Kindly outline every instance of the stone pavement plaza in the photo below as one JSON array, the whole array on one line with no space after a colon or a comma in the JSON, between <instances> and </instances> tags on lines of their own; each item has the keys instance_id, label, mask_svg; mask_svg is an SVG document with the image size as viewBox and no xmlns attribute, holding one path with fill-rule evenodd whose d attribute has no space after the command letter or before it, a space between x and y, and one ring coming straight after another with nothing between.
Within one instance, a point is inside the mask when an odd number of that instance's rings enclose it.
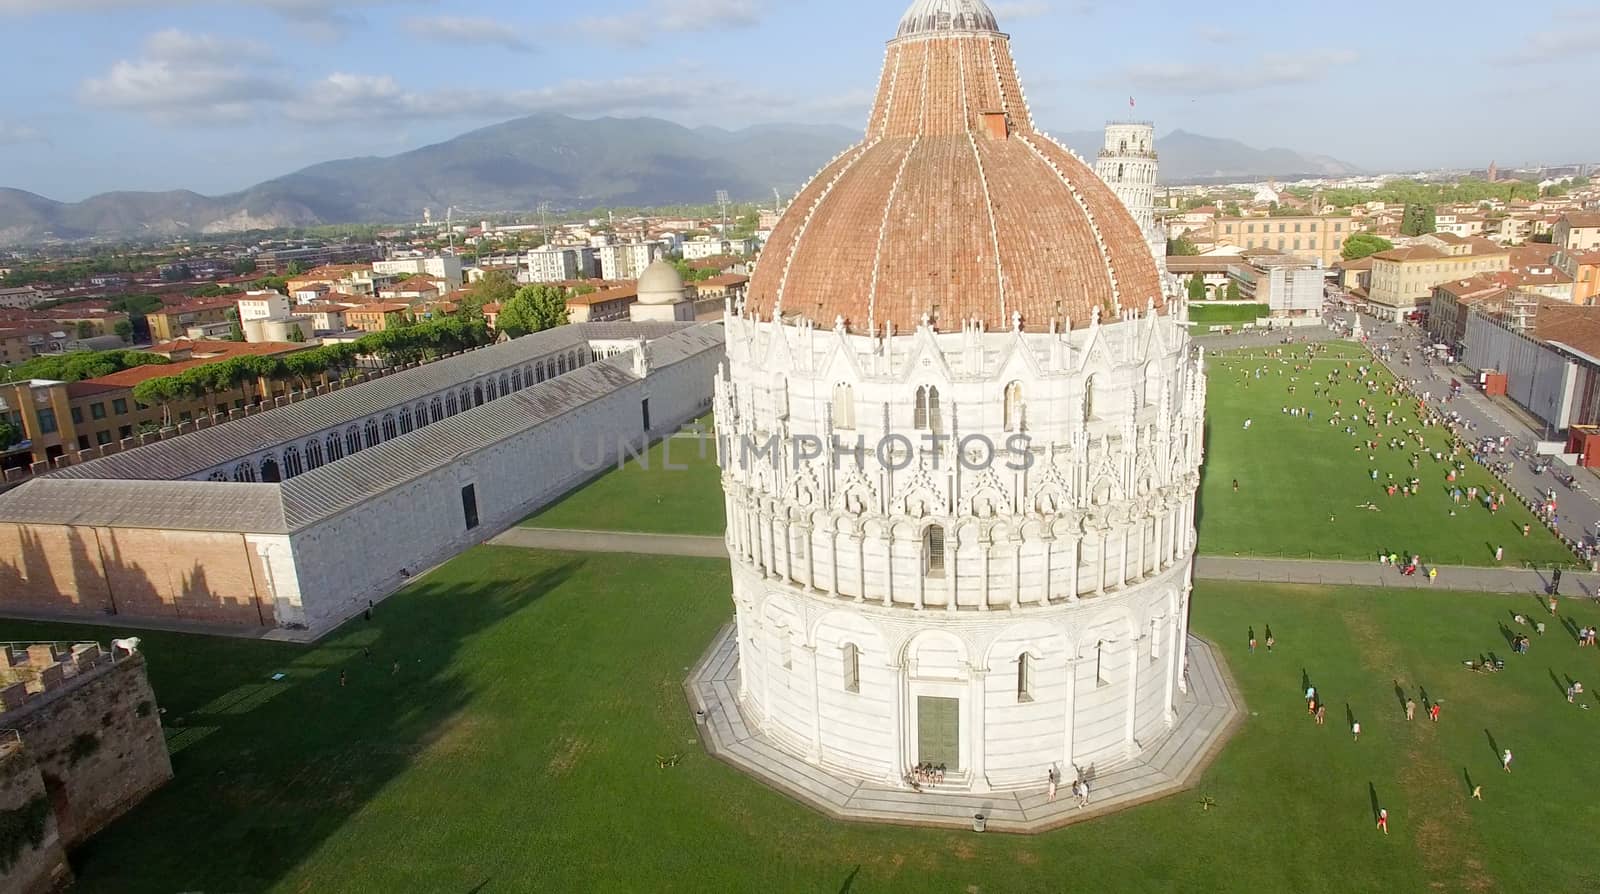
<instances>
[{"instance_id":1,"label":"stone pavement plaza","mask_svg":"<svg viewBox=\"0 0 1600 894\"><path fill-rule=\"evenodd\" d=\"M1115 812L1191 788L1242 720L1243 704L1208 643L1190 635L1186 693L1179 695L1174 725L1155 741L1148 742L1136 758L1102 768L1090 768L1091 802L1080 809L1071 794L1071 778L1063 778L1055 801L1049 801L1042 772L1039 786L1011 792L973 794L926 785L921 792L845 776L781 751L745 715L738 701L738 652L733 624L724 626L684 684L702 742L710 754L824 814L845 820L972 829L976 813L984 816L987 830L1032 834Z\"/></svg>"}]
</instances>

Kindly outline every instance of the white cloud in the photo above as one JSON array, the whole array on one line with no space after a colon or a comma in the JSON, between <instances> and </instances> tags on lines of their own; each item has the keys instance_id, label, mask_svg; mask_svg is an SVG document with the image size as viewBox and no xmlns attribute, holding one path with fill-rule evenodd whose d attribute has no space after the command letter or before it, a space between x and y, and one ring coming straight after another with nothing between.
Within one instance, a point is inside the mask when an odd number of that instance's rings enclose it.
<instances>
[{"instance_id":1,"label":"white cloud","mask_svg":"<svg viewBox=\"0 0 1600 894\"><path fill-rule=\"evenodd\" d=\"M158 119L196 119L225 120L249 118L256 103L288 97L292 89L270 69L270 52L258 43L168 29L147 37L140 58L116 61L103 76L87 78L79 88L79 98L87 104L105 108L141 112Z\"/></svg>"},{"instance_id":2,"label":"white cloud","mask_svg":"<svg viewBox=\"0 0 1600 894\"><path fill-rule=\"evenodd\" d=\"M1244 35L1237 31L1223 28L1214 25L1206 24L1196 27L1196 34L1200 39L1212 44L1227 44L1236 42L1242 39Z\"/></svg>"},{"instance_id":3,"label":"white cloud","mask_svg":"<svg viewBox=\"0 0 1600 894\"><path fill-rule=\"evenodd\" d=\"M768 13L767 2L760 0L648 0L646 5L624 13L580 19L576 26L583 32L593 37L619 44L641 45L652 42L660 33L681 33L753 27Z\"/></svg>"},{"instance_id":4,"label":"white cloud","mask_svg":"<svg viewBox=\"0 0 1600 894\"><path fill-rule=\"evenodd\" d=\"M1535 32L1525 37L1517 47L1491 57L1495 63L1508 66L1534 65L1559 62L1578 57L1593 57L1595 45L1600 44L1600 27L1559 27L1548 31ZM1567 13L1556 16L1562 21L1582 25L1596 18L1599 14L1581 16L1575 13Z\"/></svg>"},{"instance_id":5,"label":"white cloud","mask_svg":"<svg viewBox=\"0 0 1600 894\"><path fill-rule=\"evenodd\" d=\"M407 19L403 27L414 36L424 39L459 44L472 44L496 46L515 52L529 52L534 48L521 29L505 23L485 18L441 16L437 17Z\"/></svg>"},{"instance_id":6,"label":"white cloud","mask_svg":"<svg viewBox=\"0 0 1600 894\"><path fill-rule=\"evenodd\" d=\"M363 21L360 11L365 8L411 3L416 0L0 0L0 16L10 15L19 16L57 14L73 14L202 7L207 6L229 6L261 9L280 15L296 28L318 38L332 38L341 35L346 29Z\"/></svg>"},{"instance_id":7,"label":"white cloud","mask_svg":"<svg viewBox=\"0 0 1600 894\"><path fill-rule=\"evenodd\" d=\"M1222 65L1202 62L1153 63L1130 66L1115 78L1102 81L1105 86L1126 85L1148 92L1184 95L1209 95L1235 93L1270 87L1317 82L1327 77L1331 69L1353 63L1359 57L1351 50L1314 50L1304 52L1267 54L1252 62L1234 60Z\"/></svg>"}]
</instances>

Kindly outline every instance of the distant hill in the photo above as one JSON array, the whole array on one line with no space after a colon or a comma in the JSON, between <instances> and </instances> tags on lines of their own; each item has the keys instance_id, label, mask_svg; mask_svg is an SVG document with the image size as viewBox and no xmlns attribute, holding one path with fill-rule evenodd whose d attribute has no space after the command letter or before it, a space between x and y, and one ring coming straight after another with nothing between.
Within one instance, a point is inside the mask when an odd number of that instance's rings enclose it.
<instances>
[{"instance_id":1,"label":"distant hill","mask_svg":"<svg viewBox=\"0 0 1600 894\"><path fill-rule=\"evenodd\" d=\"M479 214L530 210L547 201L562 209L710 203L719 189L739 200L767 199L774 187L789 195L840 151L859 139L859 130L837 126L763 125L732 131L709 127L692 129L655 118L582 120L560 115L535 115L476 130L450 140L390 157L351 158L319 164L229 195L210 197L187 191L105 193L77 203L61 203L20 190L0 189L0 244L28 242L50 237L68 240L233 232L290 226L413 220L428 206L439 216L451 205L469 219ZM1234 141L1175 131L1157 140L1164 181L1355 172L1354 168L1336 160L1279 149L1257 150ZM1102 142L1099 132L1073 132L1060 138L1087 158L1093 159Z\"/></svg>"},{"instance_id":2,"label":"distant hill","mask_svg":"<svg viewBox=\"0 0 1600 894\"><path fill-rule=\"evenodd\" d=\"M1160 157L1160 179L1167 183L1180 183L1292 176L1345 176L1363 173L1356 166L1325 156L1304 154L1286 149L1256 149L1236 140L1204 136L1181 130L1175 130L1156 139L1156 150ZM1096 131L1077 131L1054 136L1087 159L1095 159L1103 144L1103 133Z\"/></svg>"}]
</instances>

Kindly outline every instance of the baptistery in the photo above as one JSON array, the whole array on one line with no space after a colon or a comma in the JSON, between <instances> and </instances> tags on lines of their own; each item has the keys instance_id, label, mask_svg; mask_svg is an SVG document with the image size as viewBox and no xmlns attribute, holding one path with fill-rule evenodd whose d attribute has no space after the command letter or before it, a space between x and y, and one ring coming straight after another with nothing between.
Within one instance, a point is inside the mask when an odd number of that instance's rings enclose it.
<instances>
[{"instance_id":1,"label":"baptistery","mask_svg":"<svg viewBox=\"0 0 1600 894\"><path fill-rule=\"evenodd\" d=\"M725 314L727 358L717 377L714 400L736 615L739 709L745 720L794 758L840 775L898 785L920 767L938 767L937 784L974 793L1035 786L1127 761L1168 728L1182 687L1205 392L1200 356L1186 337L1181 296L1166 296L1140 228L1108 187L1075 155L1036 130L1012 63L1008 38L981 0L916 0L890 41L865 139L826 166L791 202L760 258L745 301Z\"/></svg>"}]
</instances>

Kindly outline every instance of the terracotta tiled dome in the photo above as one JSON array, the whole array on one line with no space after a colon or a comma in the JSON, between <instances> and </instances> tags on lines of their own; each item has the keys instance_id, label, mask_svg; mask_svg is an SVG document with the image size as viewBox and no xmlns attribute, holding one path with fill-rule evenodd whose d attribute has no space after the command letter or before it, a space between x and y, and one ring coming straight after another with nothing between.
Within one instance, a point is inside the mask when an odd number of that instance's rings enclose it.
<instances>
[{"instance_id":1,"label":"terracotta tiled dome","mask_svg":"<svg viewBox=\"0 0 1600 894\"><path fill-rule=\"evenodd\" d=\"M958 329L964 321L981 320L990 328L1009 327L1015 313L1029 331L1047 330L1053 321L1084 325L1097 307L1104 313L1162 303L1156 264L1135 221L1108 187L1080 159L1036 131L1019 86L1006 35L997 31L993 15L980 0L916 0L890 43L865 140L833 161L801 191L774 230L751 282L746 307L761 316L805 317L825 327L841 316L852 331L909 330L927 315L941 331Z\"/></svg>"}]
</instances>

